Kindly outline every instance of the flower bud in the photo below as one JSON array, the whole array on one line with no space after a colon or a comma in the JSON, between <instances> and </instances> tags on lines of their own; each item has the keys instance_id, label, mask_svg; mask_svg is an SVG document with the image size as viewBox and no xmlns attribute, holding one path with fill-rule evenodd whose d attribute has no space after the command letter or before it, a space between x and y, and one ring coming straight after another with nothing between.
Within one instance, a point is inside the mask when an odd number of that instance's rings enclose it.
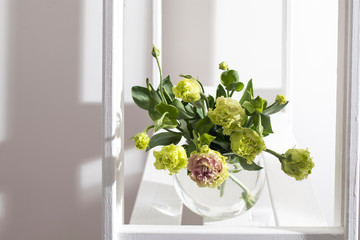
<instances>
[{"instance_id":1,"label":"flower bud","mask_svg":"<svg viewBox=\"0 0 360 240\"><path fill-rule=\"evenodd\" d=\"M253 130L249 128L240 128L242 129L238 129L232 133L230 138L232 151L239 156L244 158L246 159L248 164L251 164L254 160L256 156L266 149L266 148L265 144L262 138Z\"/></svg>"},{"instance_id":2,"label":"flower bud","mask_svg":"<svg viewBox=\"0 0 360 240\"><path fill-rule=\"evenodd\" d=\"M153 154L156 160L154 164L155 168L159 170L164 169L168 170L170 175L176 174L181 169L186 167L188 163L187 159L187 155L185 149L181 146L177 146L173 144L162 147L161 151L154 151Z\"/></svg>"},{"instance_id":3,"label":"flower bud","mask_svg":"<svg viewBox=\"0 0 360 240\"><path fill-rule=\"evenodd\" d=\"M199 84L195 79L191 78L190 79L184 78L184 79L178 82L176 86L172 88L172 89L174 93L177 98L181 98L183 101L192 103L198 101L200 98L201 88Z\"/></svg>"},{"instance_id":4,"label":"flower bud","mask_svg":"<svg viewBox=\"0 0 360 240\"><path fill-rule=\"evenodd\" d=\"M223 70L227 70L228 69L228 65L227 62L224 61L219 64L219 69Z\"/></svg>"},{"instance_id":5,"label":"flower bud","mask_svg":"<svg viewBox=\"0 0 360 240\"><path fill-rule=\"evenodd\" d=\"M190 173L189 174L190 178L197 183L198 187L206 187L213 188L219 186L229 175L228 171L228 167L226 163L226 158L218 152L210 149L207 145L201 146L200 152L195 152L197 151L192 152L190 156L189 161L187 168Z\"/></svg>"},{"instance_id":6,"label":"flower bud","mask_svg":"<svg viewBox=\"0 0 360 240\"><path fill-rule=\"evenodd\" d=\"M244 121L246 115L244 110L241 106L239 102L234 99L221 96L217 98L216 102L215 109L209 109L207 115L214 124L223 126L223 134L230 135L236 128L240 128Z\"/></svg>"},{"instance_id":7,"label":"flower bud","mask_svg":"<svg viewBox=\"0 0 360 240\"><path fill-rule=\"evenodd\" d=\"M288 149L285 154L284 153L285 157L280 159L281 163L281 169L288 175L295 178L297 180L302 180L307 178L310 173L311 175L311 171L314 166L314 164L311 157L310 156L310 152L306 149Z\"/></svg>"},{"instance_id":8,"label":"flower bud","mask_svg":"<svg viewBox=\"0 0 360 240\"><path fill-rule=\"evenodd\" d=\"M153 57L158 57L160 54L159 50L154 46L153 45L152 54Z\"/></svg>"},{"instance_id":9,"label":"flower bud","mask_svg":"<svg viewBox=\"0 0 360 240\"><path fill-rule=\"evenodd\" d=\"M285 104L286 102L286 97L283 95L277 95L275 101L277 103L281 105Z\"/></svg>"},{"instance_id":10,"label":"flower bud","mask_svg":"<svg viewBox=\"0 0 360 240\"><path fill-rule=\"evenodd\" d=\"M144 150L146 149L148 145L150 140L149 137L146 132L141 132L137 134L136 134L133 139L134 139L135 145L136 148L140 150Z\"/></svg>"}]
</instances>

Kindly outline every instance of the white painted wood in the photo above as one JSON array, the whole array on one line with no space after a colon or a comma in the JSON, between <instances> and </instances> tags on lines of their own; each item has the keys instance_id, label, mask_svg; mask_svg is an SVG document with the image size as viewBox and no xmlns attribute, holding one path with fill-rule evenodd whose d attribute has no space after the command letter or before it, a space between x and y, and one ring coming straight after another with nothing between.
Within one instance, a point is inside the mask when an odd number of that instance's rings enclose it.
<instances>
[{"instance_id":1,"label":"white painted wood","mask_svg":"<svg viewBox=\"0 0 360 240\"><path fill-rule=\"evenodd\" d=\"M123 88L122 69L122 60L123 52L122 47L123 35L123 2L115 0L103 0L103 7L104 11L103 20L103 111L103 158L102 162L103 186L103 240L114 240L119 226L123 222L123 143L121 142L123 139L123 98L122 94Z\"/></svg>"},{"instance_id":2,"label":"white painted wood","mask_svg":"<svg viewBox=\"0 0 360 240\"><path fill-rule=\"evenodd\" d=\"M104 0L104 53L103 57L104 65L103 103L104 107L104 142L103 165L104 231L104 240L123 239L208 239L218 239L221 234L221 239L252 239L256 240L265 239L307 239L358 239L358 208L359 204L358 175L358 110L359 104L358 93L359 35L359 0L349 0L339 1L340 5L345 4L345 34L339 37L344 37L344 45L339 47L344 47L344 58L339 60L346 60L344 66L344 75L339 77L339 81L345 81L343 93L338 96L339 106L346 109L342 119L339 123L342 134L340 140L347 140L342 142L341 155L343 161L342 184L346 196L342 203L343 221L344 229L340 227L322 228L247 228L217 227L185 227L141 226L121 225L123 207L121 202L123 191L120 186L123 182L121 171L121 164L117 165L116 159L121 159L120 147L124 144L118 142L119 146L116 146L116 129L121 130L121 111L118 112L120 127L116 128L116 107L120 108L121 88L116 87L117 78L114 77L113 66L121 73L122 66L121 62L113 61L113 54L122 54L122 49L116 49L113 44L122 45L121 39L114 44L114 37L116 31L122 32L122 1ZM119 17L114 24L113 15ZM343 234L345 228L345 237Z\"/></svg>"},{"instance_id":3,"label":"white painted wood","mask_svg":"<svg viewBox=\"0 0 360 240\"><path fill-rule=\"evenodd\" d=\"M311 184L311 175L309 175L308 179L301 181L297 181L293 178L286 175L281 169L281 164L277 158L268 153L262 153L264 160L266 173L271 199L276 221L278 226L328 226L321 211ZM296 142L288 122L288 115L284 113L279 113L271 116L272 124L272 128L275 133L265 138L266 147L281 154L290 148L296 146ZM315 165L316 168L316 159L314 159ZM302 148L301 146L296 148Z\"/></svg>"},{"instance_id":4,"label":"white painted wood","mask_svg":"<svg viewBox=\"0 0 360 240\"><path fill-rule=\"evenodd\" d=\"M181 221L183 205L174 188L173 181L173 176L170 176L166 171L156 170L153 164L154 163L153 150L150 150L148 156L142 179L130 221L130 224L155 225L180 225Z\"/></svg>"},{"instance_id":5,"label":"white painted wood","mask_svg":"<svg viewBox=\"0 0 360 240\"><path fill-rule=\"evenodd\" d=\"M284 228L276 227L274 228L270 227L266 228L262 227L241 227L207 226L196 227L192 226L149 226L125 225L121 227L122 231L118 235L117 239L122 240L126 239L137 240L166 240L170 239L175 240L180 240L184 239L189 240L219 240L217 239L226 240L343 240L343 228Z\"/></svg>"},{"instance_id":6,"label":"white painted wood","mask_svg":"<svg viewBox=\"0 0 360 240\"><path fill-rule=\"evenodd\" d=\"M347 106L346 110L345 119L347 138L345 146L345 153L346 158L344 160L345 168L345 180L344 184L345 200L344 214L345 238L350 239L359 239L359 233L359 166L358 164L359 158L359 81L360 35L360 0L353 0L348 2L346 9L347 22L345 35L347 39L345 46L346 52L346 60L347 64L345 69L346 73L345 83L347 84L346 89L346 97L345 101Z\"/></svg>"}]
</instances>

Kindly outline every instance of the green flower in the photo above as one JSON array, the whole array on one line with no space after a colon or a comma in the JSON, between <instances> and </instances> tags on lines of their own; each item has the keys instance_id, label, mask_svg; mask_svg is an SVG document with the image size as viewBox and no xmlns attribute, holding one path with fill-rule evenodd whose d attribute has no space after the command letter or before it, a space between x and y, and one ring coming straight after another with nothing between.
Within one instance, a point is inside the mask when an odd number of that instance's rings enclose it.
<instances>
[{"instance_id":1,"label":"green flower","mask_svg":"<svg viewBox=\"0 0 360 240\"><path fill-rule=\"evenodd\" d=\"M290 149L285 152L284 157L280 159L281 163L281 169L288 175L295 178L297 180L302 180L307 178L310 173L311 175L311 171L314 166L314 164L311 157L310 156L310 152L306 149Z\"/></svg>"},{"instance_id":2,"label":"green flower","mask_svg":"<svg viewBox=\"0 0 360 240\"><path fill-rule=\"evenodd\" d=\"M148 145L150 140L149 137L146 132L141 132L137 134L133 137L135 143L135 147L140 150L144 150L146 149Z\"/></svg>"},{"instance_id":3,"label":"green flower","mask_svg":"<svg viewBox=\"0 0 360 240\"><path fill-rule=\"evenodd\" d=\"M242 129L238 129L232 133L230 138L232 151L239 156L244 158L246 159L248 164L251 164L254 160L256 156L264 150L266 149L266 147L262 138L253 130L249 128L240 128Z\"/></svg>"},{"instance_id":4,"label":"green flower","mask_svg":"<svg viewBox=\"0 0 360 240\"><path fill-rule=\"evenodd\" d=\"M163 169L167 169L168 170L170 175L176 174L181 169L186 167L188 163L187 159L187 155L185 149L181 146L177 146L173 144L170 145L162 147L161 151L154 151L153 154L156 160L154 164L155 168L159 170Z\"/></svg>"},{"instance_id":5,"label":"green flower","mask_svg":"<svg viewBox=\"0 0 360 240\"><path fill-rule=\"evenodd\" d=\"M192 103L198 101L200 98L201 88L199 84L196 80L192 78L190 79L184 78L184 79L178 82L176 86L172 88L172 89L174 93L177 98L181 98L183 101Z\"/></svg>"},{"instance_id":6,"label":"green flower","mask_svg":"<svg viewBox=\"0 0 360 240\"><path fill-rule=\"evenodd\" d=\"M199 152L195 151L191 153L188 164L187 168L191 179L196 182L199 187L206 187L213 188L219 186L229 175L228 171L228 167L226 163L226 158L218 152L210 149L207 145L201 147Z\"/></svg>"},{"instance_id":7,"label":"green flower","mask_svg":"<svg viewBox=\"0 0 360 240\"><path fill-rule=\"evenodd\" d=\"M224 61L219 64L219 69L223 70L227 70L228 69L228 65L226 61L225 63Z\"/></svg>"},{"instance_id":8,"label":"green flower","mask_svg":"<svg viewBox=\"0 0 360 240\"><path fill-rule=\"evenodd\" d=\"M214 124L221 125L223 128L223 134L229 135L237 128L241 127L244 121L246 115L244 110L241 106L239 102L234 99L221 96L217 98L216 102L215 109L209 109L207 115Z\"/></svg>"},{"instance_id":9,"label":"green flower","mask_svg":"<svg viewBox=\"0 0 360 240\"><path fill-rule=\"evenodd\" d=\"M286 102L286 97L283 95L277 95L275 101L277 103L281 105L285 104Z\"/></svg>"}]
</instances>

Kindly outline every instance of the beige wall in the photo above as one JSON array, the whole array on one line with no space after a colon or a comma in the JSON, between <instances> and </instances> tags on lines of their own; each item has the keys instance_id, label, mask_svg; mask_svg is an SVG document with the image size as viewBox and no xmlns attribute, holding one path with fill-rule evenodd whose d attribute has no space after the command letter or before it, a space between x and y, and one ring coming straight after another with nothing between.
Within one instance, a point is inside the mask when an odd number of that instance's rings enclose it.
<instances>
[{"instance_id":1,"label":"beige wall","mask_svg":"<svg viewBox=\"0 0 360 240\"><path fill-rule=\"evenodd\" d=\"M102 235L101 210L101 138L102 114L101 99L90 99L85 96L101 96L101 66L95 61L84 64L84 46L89 46L84 41L86 24L84 20L85 1L75 0L0 0L4 15L0 15L0 39L6 40L0 42L0 53L0 57L5 63L0 65L0 72L5 74L0 75L0 126L0 239L6 240L75 239L100 240ZM93 10L93 17L98 24L92 27L101 34L101 0L97 0L99 8ZM94 56L101 56L101 35L95 34L92 38ZM83 70L92 66L93 78L84 80ZM93 93L84 94L84 89L87 89Z\"/></svg>"}]
</instances>

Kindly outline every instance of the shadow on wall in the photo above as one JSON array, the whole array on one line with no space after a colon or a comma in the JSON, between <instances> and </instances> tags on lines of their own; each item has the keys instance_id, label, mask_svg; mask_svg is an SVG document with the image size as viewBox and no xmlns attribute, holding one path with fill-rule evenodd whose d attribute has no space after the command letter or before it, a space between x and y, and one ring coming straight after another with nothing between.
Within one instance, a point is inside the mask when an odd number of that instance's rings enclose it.
<instances>
[{"instance_id":1,"label":"shadow on wall","mask_svg":"<svg viewBox=\"0 0 360 240\"><path fill-rule=\"evenodd\" d=\"M10 0L9 5L7 64L6 138L0 142L0 192L1 198L0 239L62 239L101 239L102 233L101 198L101 165L98 161L101 157L102 148L101 137L102 114L101 103L88 104L79 102L81 61L81 28L82 0L63 0L59 1L31 0L26 1Z\"/></svg>"}]
</instances>

